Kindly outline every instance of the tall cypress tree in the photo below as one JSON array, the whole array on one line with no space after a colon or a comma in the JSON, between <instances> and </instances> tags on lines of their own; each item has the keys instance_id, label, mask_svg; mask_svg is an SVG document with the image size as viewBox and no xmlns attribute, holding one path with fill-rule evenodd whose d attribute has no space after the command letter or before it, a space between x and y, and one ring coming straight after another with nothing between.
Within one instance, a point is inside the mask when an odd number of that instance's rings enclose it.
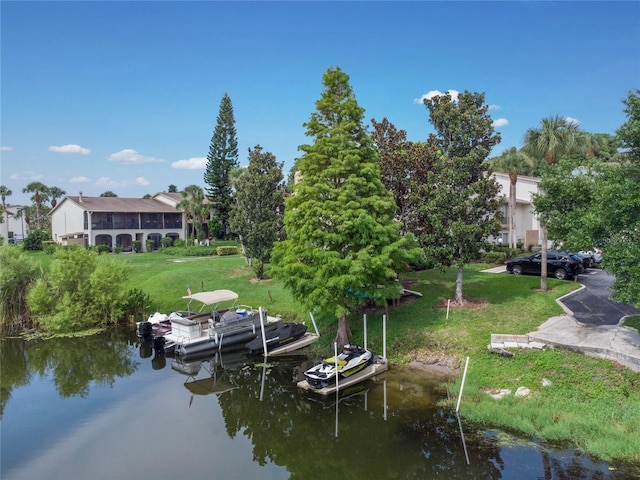
<instances>
[{"instance_id":1,"label":"tall cypress tree","mask_svg":"<svg viewBox=\"0 0 640 480\"><path fill-rule=\"evenodd\" d=\"M399 296L400 285L395 281L397 271L413 258L404 238L399 235L399 223L394 220L396 207L393 196L382 183L374 145L363 124L364 109L358 105L347 74L336 68L327 70L323 77L324 90L309 121L304 125L314 144L299 146L304 153L297 163L301 179L295 186L295 193L286 199L284 222L287 240L276 243L272 254L272 273L283 280L295 299L314 311L331 315L338 320L336 342L341 345L349 343L352 334L349 325L349 314L369 299L380 305L386 304L387 299Z\"/></svg>"},{"instance_id":2,"label":"tall cypress tree","mask_svg":"<svg viewBox=\"0 0 640 480\"><path fill-rule=\"evenodd\" d=\"M204 176L206 187L207 197L214 206L216 213L211 224L220 226L220 233L227 234L229 225L229 214L232 202L232 188L229 174L231 170L238 167L238 150L234 116L232 103L230 97L225 93L221 101L216 124L211 141Z\"/></svg>"}]
</instances>

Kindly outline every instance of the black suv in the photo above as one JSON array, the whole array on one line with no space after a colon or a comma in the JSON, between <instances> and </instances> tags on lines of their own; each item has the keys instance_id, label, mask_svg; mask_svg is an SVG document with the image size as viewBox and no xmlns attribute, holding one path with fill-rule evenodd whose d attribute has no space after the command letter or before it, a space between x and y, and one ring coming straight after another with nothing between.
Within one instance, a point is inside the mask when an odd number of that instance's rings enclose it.
<instances>
[{"instance_id":1,"label":"black suv","mask_svg":"<svg viewBox=\"0 0 640 480\"><path fill-rule=\"evenodd\" d=\"M547 275L563 280L573 277L583 272L582 263L574 256L564 252L547 251ZM508 260L506 267L507 271L516 275L523 274L532 274L541 275L541 253L536 253L526 257L519 257Z\"/></svg>"}]
</instances>

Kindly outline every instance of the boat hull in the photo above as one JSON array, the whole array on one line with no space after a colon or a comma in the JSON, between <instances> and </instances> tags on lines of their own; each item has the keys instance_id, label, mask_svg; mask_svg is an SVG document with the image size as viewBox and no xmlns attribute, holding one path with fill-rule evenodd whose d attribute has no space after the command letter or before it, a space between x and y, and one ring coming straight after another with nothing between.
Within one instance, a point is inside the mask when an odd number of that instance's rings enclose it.
<instances>
[{"instance_id":1,"label":"boat hull","mask_svg":"<svg viewBox=\"0 0 640 480\"><path fill-rule=\"evenodd\" d=\"M265 333L265 342L263 342L262 333L245 345L252 355L264 354L264 343L266 343L267 352L279 347L286 345L300 338L306 333L307 329L306 325L300 323L286 322L281 322L276 328Z\"/></svg>"},{"instance_id":2,"label":"boat hull","mask_svg":"<svg viewBox=\"0 0 640 480\"><path fill-rule=\"evenodd\" d=\"M342 353L337 358L333 357L325 360L321 363L304 372L305 378L310 387L316 389L320 389L332 386L336 384L336 380L345 379L361 371L369 365L372 361L373 355L367 350L361 347L353 345L346 345Z\"/></svg>"}]
</instances>

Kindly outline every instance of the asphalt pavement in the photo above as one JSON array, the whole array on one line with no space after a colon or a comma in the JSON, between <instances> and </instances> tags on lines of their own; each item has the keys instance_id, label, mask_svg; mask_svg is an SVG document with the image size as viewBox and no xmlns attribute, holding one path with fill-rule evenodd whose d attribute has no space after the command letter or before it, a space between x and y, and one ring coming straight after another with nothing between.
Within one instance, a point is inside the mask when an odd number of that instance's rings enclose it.
<instances>
[{"instance_id":1,"label":"asphalt pavement","mask_svg":"<svg viewBox=\"0 0 640 480\"><path fill-rule=\"evenodd\" d=\"M562 306L566 314L548 319L534 332L528 334L529 341L543 343L553 347L566 348L581 352L587 355L611 360L619 363L636 372L640 372L640 332L633 328L624 326L622 320L626 315L640 315L640 309L610 299L611 292L610 287L613 282L614 277L599 269L589 269L583 274L579 275L577 283L581 284L581 288L559 299L558 303ZM491 269L494 273L499 273L500 269Z\"/></svg>"},{"instance_id":2,"label":"asphalt pavement","mask_svg":"<svg viewBox=\"0 0 640 480\"><path fill-rule=\"evenodd\" d=\"M618 325L623 317L629 315L640 315L640 309L610 299L611 292L610 287L615 277L600 269L587 269L586 273L579 275L577 281L585 287L559 300L566 307L579 322L592 325Z\"/></svg>"}]
</instances>

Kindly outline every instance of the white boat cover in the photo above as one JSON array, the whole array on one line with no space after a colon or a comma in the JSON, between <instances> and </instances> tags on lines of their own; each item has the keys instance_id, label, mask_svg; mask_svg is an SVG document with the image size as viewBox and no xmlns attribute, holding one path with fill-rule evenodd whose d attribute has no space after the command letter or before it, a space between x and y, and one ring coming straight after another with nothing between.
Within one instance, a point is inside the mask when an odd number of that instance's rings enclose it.
<instances>
[{"instance_id":1,"label":"white boat cover","mask_svg":"<svg viewBox=\"0 0 640 480\"><path fill-rule=\"evenodd\" d=\"M220 303L220 302L236 300L238 299L238 294L230 290L221 289L221 290L194 293L190 295L184 296L181 298L186 299L196 300L206 305L210 305Z\"/></svg>"}]
</instances>

